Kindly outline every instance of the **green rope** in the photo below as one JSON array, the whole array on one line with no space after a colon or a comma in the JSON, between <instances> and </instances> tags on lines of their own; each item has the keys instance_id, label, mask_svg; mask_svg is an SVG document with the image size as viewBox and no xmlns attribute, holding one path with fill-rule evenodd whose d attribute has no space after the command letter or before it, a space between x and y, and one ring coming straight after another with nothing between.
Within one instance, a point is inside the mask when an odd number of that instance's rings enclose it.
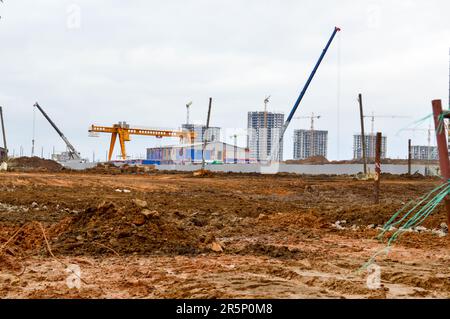
<instances>
[{"instance_id":1,"label":"green rope","mask_svg":"<svg viewBox=\"0 0 450 319\"><path fill-rule=\"evenodd\" d=\"M412 200L405 205L393 215L387 223L382 227L383 231L378 235L378 239L382 239L385 232L386 233L390 228L399 224L404 220L414 211L428 199L434 193L441 189L450 185L450 181L435 188L427 194L423 196L418 200L417 204L413 207L399 220L395 222L393 222L405 209L416 202Z\"/></svg>"},{"instance_id":2,"label":"green rope","mask_svg":"<svg viewBox=\"0 0 450 319\"><path fill-rule=\"evenodd\" d=\"M398 239L400 235L412 228L419 226L428 218L436 208L450 193L450 180L433 189L429 192L421 197L416 201L410 201L395 213L382 228L381 233L376 237L381 241L383 238L385 233L391 229L391 228L404 222L402 226L398 228L398 230L394 232L388 240L387 245L382 249L375 253L358 271L365 269L371 264L373 263L377 256L383 253L388 254L392 244ZM407 211L398 221L394 221L400 216L400 214L413 205L415 205ZM407 219L405 223L405 219Z\"/></svg>"},{"instance_id":3,"label":"green rope","mask_svg":"<svg viewBox=\"0 0 450 319\"><path fill-rule=\"evenodd\" d=\"M409 130L413 130L417 128L423 123L434 116L432 112L424 117L416 121L415 121L401 129L394 135L398 136L402 131ZM450 114L450 110L443 110L441 114L439 115L438 119L439 123L437 129L436 127L436 132L441 133L442 133L445 127L445 121L444 123L445 116Z\"/></svg>"},{"instance_id":4,"label":"green rope","mask_svg":"<svg viewBox=\"0 0 450 319\"><path fill-rule=\"evenodd\" d=\"M396 135L398 136L400 132L405 131L403 130L415 129L418 127L427 120L433 117L433 113L431 113L426 116L418 120L413 122L402 128L398 131L397 131ZM410 127L413 126L412 128Z\"/></svg>"},{"instance_id":5,"label":"green rope","mask_svg":"<svg viewBox=\"0 0 450 319\"><path fill-rule=\"evenodd\" d=\"M426 204L413 216L401 227L391 236L388 242L389 247L400 235L408 230L408 229L419 226L434 210L440 202L444 200L446 196L450 193L450 187L447 182L447 187L440 192L432 199Z\"/></svg>"}]
</instances>

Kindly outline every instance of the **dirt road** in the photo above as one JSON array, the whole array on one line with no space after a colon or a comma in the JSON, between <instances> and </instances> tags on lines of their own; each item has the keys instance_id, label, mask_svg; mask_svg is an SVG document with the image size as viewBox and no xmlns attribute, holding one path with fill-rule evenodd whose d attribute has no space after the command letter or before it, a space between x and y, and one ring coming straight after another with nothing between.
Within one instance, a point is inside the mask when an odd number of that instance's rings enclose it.
<instances>
[{"instance_id":1,"label":"dirt road","mask_svg":"<svg viewBox=\"0 0 450 319\"><path fill-rule=\"evenodd\" d=\"M428 192L440 183L437 179L385 177L382 182L381 204L373 205L372 181L357 181L350 177L332 177L268 176L225 174L204 178L196 178L189 174L152 173L147 175L58 173L0 173L0 298L41 298L93 298L229 298L240 297L263 298L345 298L450 297L450 243L448 235L440 237L436 231L447 220L442 207L423 224L429 231L405 233L387 255L381 255L375 260L380 269L381 285L367 285L367 280L375 278L376 272L369 276L366 270L357 272L365 262L386 245L374 239L378 232L375 228L384 224L404 203Z\"/></svg>"}]
</instances>

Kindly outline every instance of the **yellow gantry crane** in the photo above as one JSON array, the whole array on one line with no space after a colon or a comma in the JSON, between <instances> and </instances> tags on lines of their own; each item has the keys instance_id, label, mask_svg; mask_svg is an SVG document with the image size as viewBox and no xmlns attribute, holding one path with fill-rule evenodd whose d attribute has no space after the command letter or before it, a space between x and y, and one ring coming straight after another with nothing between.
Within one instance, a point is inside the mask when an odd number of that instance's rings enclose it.
<instances>
[{"instance_id":1,"label":"yellow gantry crane","mask_svg":"<svg viewBox=\"0 0 450 319\"><path fill-rule=\"evenodd\" d=\"M89 133L111 133L111 139L108 157L109 162L110 161L113 153L117 137L118 135L120 144L121 150L122 159L126 160L126 155L125 142L130 141L130 135L154 136L158 138L167 137L178 137L183 140L187 138L189 142L192 142L195 137L195 133L191 131L181 131L158 129L130 128L129 124L125 122L120 122L117 124L115 124L111 127L103 126L91 125L89 129Z\"/></svg>"}]
</instances>

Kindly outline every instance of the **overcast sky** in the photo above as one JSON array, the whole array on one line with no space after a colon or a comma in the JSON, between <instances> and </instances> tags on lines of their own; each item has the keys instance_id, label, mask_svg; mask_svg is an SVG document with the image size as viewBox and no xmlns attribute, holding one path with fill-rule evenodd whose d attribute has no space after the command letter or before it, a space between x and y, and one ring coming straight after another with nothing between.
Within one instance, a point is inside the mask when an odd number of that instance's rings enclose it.
<instances>
[{"instance_id":1,"label":"overcast sky","mask_svg":"<svg viewBox=\"0 0 450 319\"><path fill-rule=\"evenodd\" d=\"M119 1L5 0L0 6L0 104L4 109L9 150L17 155L22 145L25 155L30 155L33 132L33 103L38 101L83 156L104 159L110 136L88 137L88 128L90 124L109 125L122 120L137 126L179 128L186 118L185 104L192 100L191 121L205 123L209 96L213 98L211 125L223 127L223 140L232 143L233 130L247 127L247 111L263 110L264 96L271 95L269 110L284 112L287 116L335 26L342 28L329 50L296 114L301 117L314 113L323 117L315 123L316 128L329 131L328 158L333 159L352 158L352 135L359 131L358 94L362 92L366 114L410 116L396 119L385 118L375 119L375 131L382 131L388 138L388 157L406 158L407 138L413 138L413 144L427 144L426 132L404 132L396 135L399 129L430 113L432 99L441 99L447 107L449 91L450 1L421 1L267 1L261 0ZM48 155L54 145L59 152L65 149L64 143L40 114L36 113L36 153ZM126 146L130 155L145 154L145 147L165 144L175 144L178 140L133 136ZM292 158L293 128L310 128L309 120L294 120L285 135L285 158ZM366 118L366 130L371 131L371 120ZM244 147L246 141L243 135L238 142Z\"/></svg>"}]
</instances>

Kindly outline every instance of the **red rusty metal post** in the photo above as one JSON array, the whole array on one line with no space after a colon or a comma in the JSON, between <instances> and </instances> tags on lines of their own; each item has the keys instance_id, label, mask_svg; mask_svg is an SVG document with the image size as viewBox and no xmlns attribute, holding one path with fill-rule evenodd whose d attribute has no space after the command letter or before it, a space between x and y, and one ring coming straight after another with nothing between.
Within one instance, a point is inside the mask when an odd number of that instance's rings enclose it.
<instances>
[{"instance_id":1,"label":"red rusty metal post","mask_svg":"<svg viewBox=\"0 0 450 319\"><path fill-rule=\"evenodd\" d=\"M375 159L375 173L374 194L374 198L375 204L379 204L379 193L380 187L381 167L381 149L382 137L382 133L378 132L376 136L376 140Z\"/></svg>"},{"instance_id":2,"label":"red rusty metal post","mask_svg":"<svg viewBox=\"0 0 450 319\"><path fill-rule=\"evenodd\" d=\"M444 182L447 182L450 178L450 166L447 140L445 126L443 122L440 126L440 117L442 114L442 105L441 100L432 100L432 106L434 118L436 138L437 142L439 158L440 168L441 174ZM445 205L447 213L447 222L450 227L450 200L448 195L445 200Z\"/></svg>"}]
</instances>

